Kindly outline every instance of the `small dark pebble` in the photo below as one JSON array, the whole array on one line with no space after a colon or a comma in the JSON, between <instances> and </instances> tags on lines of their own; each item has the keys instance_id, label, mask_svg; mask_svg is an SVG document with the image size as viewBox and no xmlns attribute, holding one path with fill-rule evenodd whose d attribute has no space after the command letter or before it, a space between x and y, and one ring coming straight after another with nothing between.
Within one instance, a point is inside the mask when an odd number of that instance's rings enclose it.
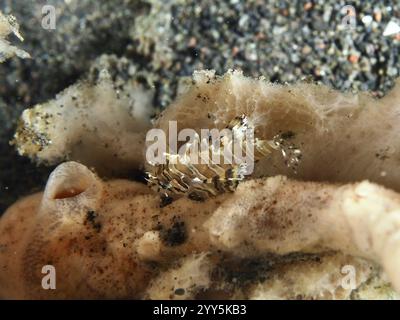
<instances>
[{"instance_id":1,"label":"small dark pebble","mask_svg":"<svg viewBox=\"0 0 400 320\"><path fill-rule=\"evenodd\" d=\"M180 296L185 294L185 289L183 288L178 288L176 289L175 289L174 293L175 295L179 295Z\"/></svg>"}]
</instances>

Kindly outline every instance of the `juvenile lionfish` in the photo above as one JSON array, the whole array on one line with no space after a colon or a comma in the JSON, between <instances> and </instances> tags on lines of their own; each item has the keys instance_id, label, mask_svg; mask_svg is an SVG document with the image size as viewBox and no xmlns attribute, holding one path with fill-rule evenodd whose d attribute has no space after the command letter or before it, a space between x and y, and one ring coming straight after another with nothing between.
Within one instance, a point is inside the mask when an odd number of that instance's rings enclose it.
<instances>
[{"instance_id":1,"label":"juvenile lionfish","mask_svg":"<svg viewBox=\"0 0 400 320\"><path fill-rule=\"evenodd\" d=\"M250 132L254 132L254 127L245 115L241 115L234 118L226 128L232 135L222 135L218 137L217 145L211 143L211 136L209 135L206 152L209 157L207 163L195 163L191 162L189 153L194 142L187 142L183 145L185 152L182 154L175 154L165 153L165 163L161 164L154 164L152 172L146 172L146 179L150 186L157 189L165 199L172 199L179 195L185 195L194 200L203 200L210 196L214 196L226 192L233 192L241 181L246 177L249 163L241 162L222 163L214 161L213 155L221 156L225 154L226 146L232 147L236 143L245 154L250 156L254 163L275 151L280 151L284 160L286 165L295 171L301 158L301 151L291 143L287 142L292 138L293 133L288 132L275 135L272 140L261 140L250 134L251 139L246 138L246 133ZM201 145L202 142L197 135L194 143ZM251 144L252 148L246 148ZM231 155L235 158L233 151Z\"/></svg>"}]
</instances>

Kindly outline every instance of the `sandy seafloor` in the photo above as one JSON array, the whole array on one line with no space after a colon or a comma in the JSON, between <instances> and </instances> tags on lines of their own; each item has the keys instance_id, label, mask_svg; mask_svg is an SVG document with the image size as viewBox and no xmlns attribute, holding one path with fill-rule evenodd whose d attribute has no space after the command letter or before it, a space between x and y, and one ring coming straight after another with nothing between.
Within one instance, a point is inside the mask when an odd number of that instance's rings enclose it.
<instances>
[{"instance_id":1,"label":"sandy seafloor","mask_svg":"<svg viewBox=\"0 0 400 320\"><path fill-rule=\"evenodd\" d=\"M6 14L13 14L19 20L25 41L19 46L31 54L32 60L13 58L0 66L0 214L13 202L20 197L42 188L52 168L32 164L28 159L20 157L9 143L14 131L17 119L23 109L53 98L59 92L86 75L93 62L103 54L116 56L102 56L121 78L133 76L128 70L135 70L146 84L156 89L154 104L162 110L174 99L179 81L197 69L215 69L219 75L231 68L242 69L245 75L257 77L262 76L275 83L292 83L300 80L321 82L343 91L368 91L379 99L393 86L400 69L399 54L400 36L383 36L384 31L390 21L396 23L400 17L400 1L332 1L323 0L281 1L263 0L247 1L233 0L217 1L195 0L161 0L157 1L119 0L34 0L0 0L0 9ZM46 4L53 5L57 9L56 30L46 30L41 27L42 7ZM345 15L341 10L346 5L354 5L356 28L350 28L344 24Z\"/></svg>"}]
</instances>

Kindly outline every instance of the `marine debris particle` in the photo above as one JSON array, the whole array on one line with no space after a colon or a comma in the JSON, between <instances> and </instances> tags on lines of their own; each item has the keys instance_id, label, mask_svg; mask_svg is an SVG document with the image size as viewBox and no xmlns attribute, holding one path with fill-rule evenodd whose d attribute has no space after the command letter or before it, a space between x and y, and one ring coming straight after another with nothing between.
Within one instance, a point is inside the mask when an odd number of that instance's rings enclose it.
<instances>
[{"instance_id":1,"label":"marine debris particle","mask_svg":"<svg viewBox=\"0 0 400 320\"><path fill-rule=\"evenodd\" d=\"M98 215L95 211L89 210L88 212L87 210L86 217L84 222L84 226L85 225L89 224L96 232L100 232L101 230L101 223L100 223L95 219L99 216Z\"/></svg>"},{"instance_id":2,"label":"marine debris particle","mask_svg":"<svg viewBox=\"0 0 400 320\"><path fill-rule=\"evenodd\" d=\"M227 192L233 192L237 187L239 182L245 179L248 165L246 162L234 162L231 164L213 162L213 152L223 156L225 146L229 145L233 146L234 142L239 140L242 153L246 154L249 142L245 139L247 130L254 131L254 126L245 114L234 118L226 127L232 132L232 136L221 135L216 149L212 142L210 137L209 145L209 163L191 164L189 152L191 144L186 143L186 151L184 155L166 153L165 164L157 164L153 165L153 172L146 172L148 184L162 194L163 199L169 199L174 197L174 195L186 195L191 199L197 201L202 201L211 196L215 196ZM289 141L296 135L292 132L288 131L274 136L272 140L262 140L253 137L251 143L254 147L254 151L251 157L255 163L261 159L268 156L274 151L280 151L287 167L292 168L296 174L301 157L301 150ZM194 143L201 145L200 138L196 137Z\"/></svg>"},{"instance_id":3,"label":"marine debris particle","mask_svg":"<svg viewBox=\"0 0 400 320\"><path fill-rule=\"evenodd\" d=\"M294 145L287 142L291 139L296 135L291 131L276 135L273 139L273 142L279 150L280 150L286 165L291 168L296 172L302 156L301 150Z\"/></svg>"},{"instance_id":4,"label":"marine debris particle","mask_svg":"<svg viewBox=\"0 0 400 320\"><path fill-rule=\"evenodd\" d=\"M177 246L182 244L186 241L187 237L187 232L185 222L180 220L175 217L174 218L172 222L172 226L166 229L161 226L159 227L161 228L160 233L162 241L168 246Z\"/></svg>"}]
</instances>

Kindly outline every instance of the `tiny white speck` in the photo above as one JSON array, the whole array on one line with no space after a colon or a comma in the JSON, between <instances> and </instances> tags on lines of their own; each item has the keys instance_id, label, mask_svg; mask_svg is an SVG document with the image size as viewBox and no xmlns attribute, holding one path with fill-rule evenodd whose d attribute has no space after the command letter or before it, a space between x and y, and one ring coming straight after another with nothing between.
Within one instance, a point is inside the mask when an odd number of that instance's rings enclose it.
<instances>
[{"instance_id":1,"label":"tiny white speck","mask_svg":"<svg viewBox=\"0 0 400 320\"><path fill-rule=\"evenodd\" d=\"M372 16L368 15L366 15L362 18L362 22L366 25L368 25L366 26L370 25L373 20Z\"/></svg>"},{"instance_id":2,"label":"tiny white speck","mask_svg":"<svg viewBox=\"0 0 400 320\"><path fill-rule=\"evenodd\" d=\"M396 22L392 21L390 21L387 25L383 33L383 36L390 36L395 34L400 33L400 27Z\"/></svg>"}]
</instances>

